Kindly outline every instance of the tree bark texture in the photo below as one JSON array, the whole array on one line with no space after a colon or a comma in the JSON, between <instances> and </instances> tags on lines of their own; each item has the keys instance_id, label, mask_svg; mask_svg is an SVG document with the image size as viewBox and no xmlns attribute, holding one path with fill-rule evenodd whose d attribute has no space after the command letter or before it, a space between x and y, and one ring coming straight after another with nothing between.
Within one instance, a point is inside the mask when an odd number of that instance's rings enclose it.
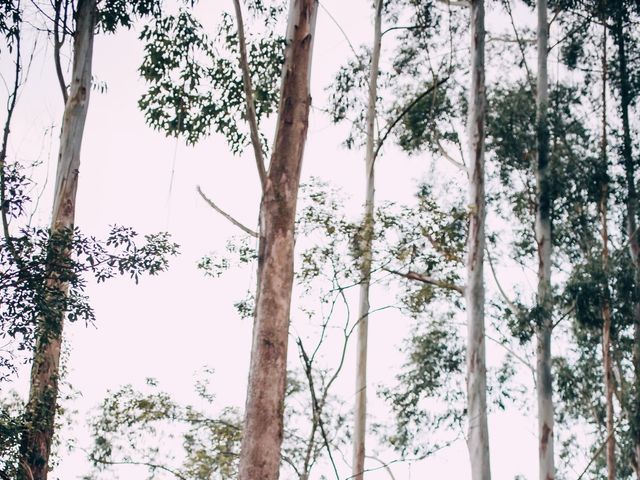
<instances>
[{"instance_id":1,"label":"tree bark texture","mask_svg":"<svg viewBox=\"0 0 640 480\"><path fill-rule=\"evenodd\" d=\"M258 261L258 279L251 359L244 422L244 430L239 463L239 480L275 480L279 477L280 454L283 432L283 412L286 377L288 333L293 275L294 225L301 167L308 125L308 118L311 101L310 92L310 79L312 52L318 4L317 0L290 0L286 46L278 119L273 151L260 208L260 231Z\"/></svg>"},{"instance_id":2,"label":"tree bark texture","mask_svg":"<svg viewBox=\"0 0 640 480\"><path fill-rule=\"evenodd\" d=\"M483 272L485 237L484 139L485 105L484 45L485 41L484 12L484 0L471 0L471 82L468 123L467 127L468 131L470 152L469 185L469 225L467 263L466 307L468 328L467 357L466 361L467 375L468 446L471 464L472 480L487 480L491 479L488 427L487 418L485 341L484 313L485 295Z\"/></svg>"},{"instance_id":3,"label":"tree bark texture","mask_svg":"<svg viewBox=\"0 0 640 480\"><path fill-rule=\"evenodd\" d=\"M603 323L602 331L603 379L605 387L606 409L606 427L607 439L606 452L607 474L608 480L616 480L616 471L614 417L613 399L614 393L614 382L612 360L611 324L612 320L611 311L611 301L608 276L609 272L608 223L608 207L609 181L607 176L601 188L601 196L599 204L599 213L601 222L602 258L602 263L605 274L605 289L601 312ZM607 133L607 56L607 24L603 27L602 62L602 129L601 160L608 176Z\"/></svg>"},{"instance_id":4,"label":"tree bark texture","mask_svg":"<svg viewBox=\"0 0 640 480\"><path fill-rule=\"evenodd\" d=\"M362 480L364 474L366 426L368 329L368 317L370 308L369 295L372 260L372 244L374 228L375 162L375 127L377 92L377 83L379 68L381 41L382 0L376 0L375 5L374 34L373 47L370 67L368 104L366 119L366 131L365 185L366 193L361 242L360 246L361 260L360 270L361 280L359 295L359 304L357 334L356 381L354 416L352 479Z\"/></svg>"},{"instance_id":5,"label":"tree bark texture","mask_svg":"<svg viewBox=\"0 0 640 480\"><path fill-rule=\"evenodd\" d=\"M629 118L629 110L631 102L631 88L629 83L624 25L625 17L625 8L621 5L617 10L613 28L613 37L618 50L620 108L623 130L622 155L627 191L625 202L626 206L626 225L630 254L634 270L636 299L640 293L640 243L638 239L637 223L638 201L637 196L635 166L633 156L631 134ZM633 396L630 415L634 449L634 457L633 461L638 479L640 480L640 303L636 303L633 308L634 316L634 336L635 340L633 349L634 381Z\"/></svg>"},{"instance_id":6,"label":"tree bark texture","mask_svg":"<svg viewBox=\"0 0 640 480\"><path fill-rule=\"evenodd\" d=\"M551 198L549 160L549 136L547 119L548 99L548 76L547 72L548 42L547 0L538 0L538 25L537 29L538 45L538 70L536 103L537 155L536 183L537 187L537 203L535 225L535 231L539 263L538 268L538 288L537 297L539 317L536 332L537 347L536 352L537 365L536 372L538 419L539 457L539 480L553 480L555 476L554 455L554 410L552 394L551 352L552 316L551 279L551 257L552 253L551 230Z\"/></svg>"},{"instance_id":7,"label":"tree bark texture","mask_svg":"<svg viewBox=\"0 0 640 480\"><path fill-rule=\"evenodd\" d=\"M74 225L76 197L80 164L80 153L90 96L94 30L96 22L96 0L80 0L77 6L72 77L64 112L61 133L52 218L51 234L55 235L73 230ZM21 439L20 460L22 478L32 480L46 480L52 439L54 434L58 392L59 368L64 318L65 312L52 308L56 313L41 317L38 322L36 343L31 374L31 381L27 412L28 426ZM49 286L58 290L65 297L68 292L68 285L52 278ZM69 255L69 251L63 248L60 254Z\"/></svg>"}]
</instances>

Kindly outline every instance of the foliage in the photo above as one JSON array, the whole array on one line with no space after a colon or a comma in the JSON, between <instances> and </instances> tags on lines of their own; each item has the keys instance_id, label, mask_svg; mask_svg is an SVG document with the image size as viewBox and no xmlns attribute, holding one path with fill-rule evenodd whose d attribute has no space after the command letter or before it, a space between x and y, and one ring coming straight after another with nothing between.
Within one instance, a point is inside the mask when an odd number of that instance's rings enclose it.
<instances>
[{"instance_id":1,"label":"foliage","mask_svg":"<svg viewBox=\"0 0 640 480\"><path fill-rule=\"evenodd\" d=\"M421 328L416 329L406 342L407 360L400 374L396 376L397 386L392 389L382 388L379 393L390 405L396 417L395 432L388 439L389 443L404 455L408 453L418 456L427 454L439 446L427 438L445 429L457 431L460 427L464 417L464 399L461 375L464 367L464 348L461 339L445 318L441 318Z\"/></svg>"},{"instance_id":2,"label":"foliage","mask_svg":"<svg viewBox=\"0 0 640 480\"><path fill-rule=\"evenodd\" d=\"M15 370L15 365L12 361L12 346L14 351L30 351L34 345L36 330L40 330L45 337L59 334L60 318L64 317L73 322L80 320L91 324L96 318L84 292L89 278L93 278L99 283L118 275L128 275L137 283L142 274L154 275L167 269L169 257L177 254L178 247L166 233L146 235L143 243L136 242L137 233L130 228L114 226L104 240L83 235L78 228L53 232L46 228L24 226L17 235L0 238L0 288L3 300L0 306L0 338L8 343L7 348L0 357L0 380L6 380ZM24 215L29 199L25 188L30 184L17 165L7 166L5 181L7 195L3 212L10 218L18 220ZM68 284L68 293L59 287Z\"/></svg>"},{"instance_id":3,"label":"foliage","mask_svg":"<svg viewBox=\"0 0 640 480\"><path fill-rule=\"evenodd\" d=\"M140 37L144 42L144 58L139 72L148 85L148 91L140 98L139 105L149 125L169 136L182 137L190 144L194 144L212 130L223 135L233 153L240 153L248 142L248 130L245 124L245 98L239 60L238 38L231 15L225 13L214 39L210 39L205 33L203 28L190 11L183 9L176 15L169 15L156 18L141 31ZM278 104L280 71L284 60L284 39L271 27L266 34L257 39L248 41L247 48L254 92L254 98L257 118L259 122L274 112ZM255 13L264 13L269 19L279 11L276 7L267 7L259 2L252 6Z\"/></svg>"}]
</instances>

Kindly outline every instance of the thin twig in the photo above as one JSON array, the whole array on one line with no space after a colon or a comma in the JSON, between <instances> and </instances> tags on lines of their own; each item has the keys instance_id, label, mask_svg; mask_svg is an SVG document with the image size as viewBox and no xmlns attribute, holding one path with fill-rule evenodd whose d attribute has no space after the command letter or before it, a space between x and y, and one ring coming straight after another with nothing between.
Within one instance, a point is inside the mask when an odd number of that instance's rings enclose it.
<instances>
[{"instance_id":1,"label":"thin twig","mask_svg":"<svg viewBox=\"0 0 640 480\"><path fill-rule=\"evenodd\" d=\"M109 465L122 465L141 466L145 466L154 469L159 469L167 472L171 474L180 480L188 480L187 478L178 472L168 467L158 464L148 462L138 461L112 461L100 459L90 455L90 460L94 462Z\"/></svg>"},{"instance_id":2,"label":"thin twig","mask_svg":"<svg viewBox=\"0 0 640 480\"><path fill-rule=\"evenodd\" d=\"M249 235L253 237L258 238L259 234L255 231L247 227L243 224L224 211L219 207L210 199L205 195L199 185L196 188L197 191L207 204L229 221Z\"/></svg>"}]
</instances>

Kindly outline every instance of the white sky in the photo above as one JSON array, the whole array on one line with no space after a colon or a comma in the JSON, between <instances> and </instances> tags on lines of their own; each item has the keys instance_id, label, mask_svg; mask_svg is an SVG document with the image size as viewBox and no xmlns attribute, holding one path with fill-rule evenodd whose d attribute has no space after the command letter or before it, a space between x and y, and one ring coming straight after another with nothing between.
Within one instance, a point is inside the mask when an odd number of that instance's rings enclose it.
<instances>
[{"instance_id":1,"label":"white sky","mask_svg":"<svg viewBox=\"0 0 640 480\"><path fill-rule=\"evenodd\" d=\"M230 272L219 279L205 278L196 267L197 260L210 251L222 250L228 238L238 233L236 228L209 208L194 191L197 184L221 206L248 225L256 223L259 198L258 181L252 156L231 157L221 137L211 138L192 148L148 129L136 104L145 87L136 74L143 53L135 32L121 32L114 36L97 36L94 55L94 76L108 85L108 93L93 92L84 138L76 224L87 234L104 234L111 224L133 226L140 234L168 230L181 246L181 255L172 261L170 271L153 278L143 278L137 287L127 279L115 279L87 289L97 317L96 328L68 324L65 333L70 344L69 381L83 396L76 404L80 411L77 433L81 444L87 440L83 417L104 398L106 391L128 383L141 386L147 376L159 379L162 388L180 400L192 400L193 374L206 364L216 370L213 387L220 406L244 404L252 321L239 319L232 305L256 282L248 272ZM40 157L48 166L50 188L54 176L62 101L54 75L51 47L41 34L29 80L19 100L10 152L26 163ZM351 193L350 212L357 216L363 196L363 154L345 150L340 145L345 130L332 126L324 115L312 111L302 180L316 175ZM536 477L537 452L534 417L513 413L490 416L493 479L513 479L516 474ZM377 384L391 381L403 359L398 349L411 322L390 309L371 318L369 370L373 414L385 415L381 402L372 395ZM430 161L423 156L407 158L390 149L377 164L377 199L410 203L418 180L429 170ZM321 105L325 90L338 66L351 56L343 36L320 8L314 54L312 86L314 102ZM469 478L466 446L461 442L410 468L400 463L391 467L396 478ZM368 44L372 35L370 2L358 0L326 0L322 2L348 32L353 45ZM83 451L66 457L54 474L66 480L77 479L88 470ZM353 397L354 359L349 356L337 390L349 405ZM43 196L36 218L43 223L49 223L51 188ZM24 371L14 386L26 395L28 375ZM216 8L202 7L203 20L217 17ZM389 478L383 470L367 475L368 480ZM134 478L130 470L121 470L121 478ZM296 351L291 349L290 364L298 362ZM44 133L53 126L47 141L42 141ZM461 190L466 179L460 175ZM383 304L374 296L374 305Z\"/></svg>"}]
</instances>

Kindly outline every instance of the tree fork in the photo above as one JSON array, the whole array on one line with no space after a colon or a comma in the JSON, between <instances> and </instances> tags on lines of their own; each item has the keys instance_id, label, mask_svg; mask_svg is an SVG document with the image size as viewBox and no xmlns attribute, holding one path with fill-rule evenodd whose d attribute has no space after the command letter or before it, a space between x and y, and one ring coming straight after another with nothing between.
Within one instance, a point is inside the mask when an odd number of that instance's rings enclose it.
<instances>
[{"instance_id":1,"label":"tree fork","mask_svg":"<svg viewBox=\"0 0 640 480\"><path fill-rule=\"evenodd\" d=\"M302 160L307 131L310 106L310 79L312 52L318 4L317 0L291 0L289 9L287 35L277 126L272 157L266 178L260 209L260 223L258 255L258 280L250 366L242 443L239 462L239 480L277 480L279 475L280 453L283 434L283 414L286 377L288 332L293 274L294 224Z\"/></svg>"}]
</instances>

